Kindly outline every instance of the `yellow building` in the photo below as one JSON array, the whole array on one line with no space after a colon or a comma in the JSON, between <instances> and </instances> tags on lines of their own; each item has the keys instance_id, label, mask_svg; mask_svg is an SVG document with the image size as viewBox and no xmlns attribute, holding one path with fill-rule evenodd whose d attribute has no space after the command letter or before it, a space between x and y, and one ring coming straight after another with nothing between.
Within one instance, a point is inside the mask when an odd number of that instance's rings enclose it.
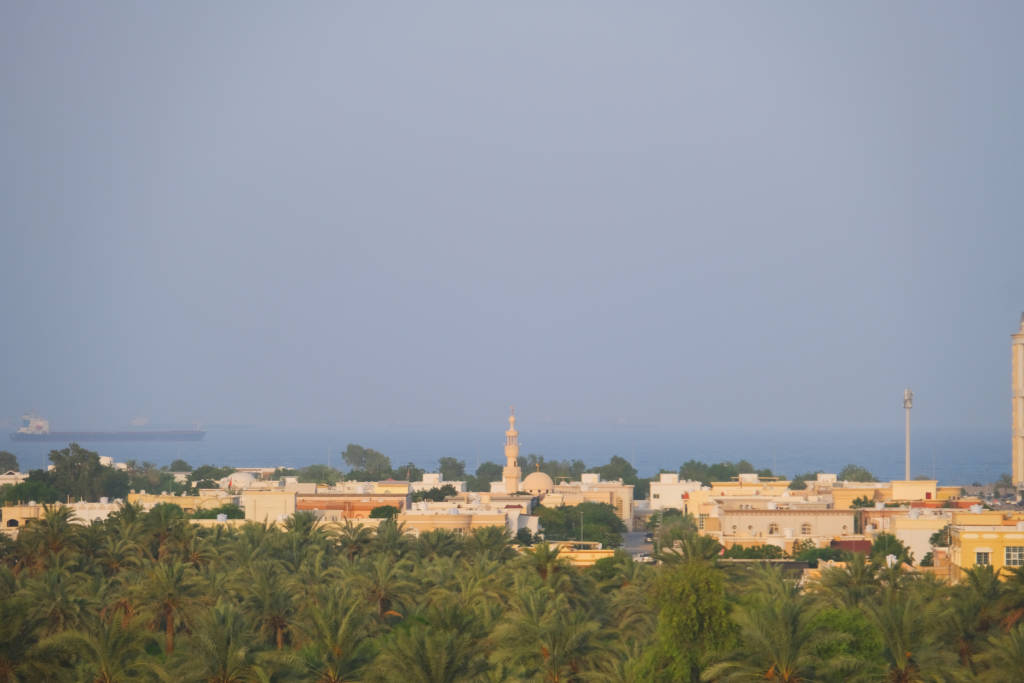
<instances>
[{"instance_id":1,"label":"yellow building","mask_svg":"<svg viewBox=\"0 0 1024 683\"><path fill-rule=\"evenodd\" d=\"M410 481L404 481L389 479L382 481L374 482L374 493L379 494L393 494L408 495L411 491Z\"/></svg>"},{"instance_id":2,"label":"yellow building","mask_svg":"<svg viewBox=\"0 0 1024 683\"><path fill-rule=\"evenodd\" d=\"M1024 566L1024 522L1018 522L1014 524L958 526L951 527L950 562L959 569L968 569L978 566L989 565L997 570Z\"/></svg>"},{"instance_id":3,"label":"yellow building","mask_svg":"<svg viewBox=\"0 0 1024 683\"><path fill-rule=\"evenodd\" d=\"M615 553L614 549L603 548L601 543L584 541L552 541L547 544L553 549L557 549L559 558L567 560L571 566L579 568L592 566L599 560L613 557ZM532 548L525 548L524 552L532 552Z\"/></svg>"},{"instance_id":4,"label":"yellow building","mask_svg":"<svg viewBox=\"0 0 1024 683\"><path fill-rule=\"evenodd\" d=\"M736 480L725 482L711 482L711 497L744 496L780 496L789 490L790 481L771 478L762 478L755 473L739 474Z\"/></svg>"},{"instance_id":5,"label":"yellow building","mask_svg":"<svg viewBox=\"0 0 1024 683\"><path fill-rule=\"evenodd\" d=\"M156 505L162 503L167 503L179 506L187 513L192 513L197 510L216 508L226 504L239 504L238 496L232 495L218 489L205 489L197 496L176 495L168 494L131 493L126 496L127 502L140 505L147 511L151 509Z\"/></svg>"},{"instance_id":6,"label":"yellow building","mask_svg":"<svg viewBox=\"0 0 1024 683\"><path fill-rule=\"evenodd\" d=\"M402 524L409 530L417 534L438 529L465 534L469 534L472 530L492 526L507 527L507 517L503 512L483 510L464 511L420 510L409 510L397 516L397 521Z\"/></svg>"},{"instance_id":7,"label":"yellow building","mask_svg":"<svg viewBox=\"0 0 1024 683\"><path fill-rule=\"evenodd\" d=\"M45 505L36 503L28 504L4 505L0 510L0 527L8 536L16 537L19 531L34 520L42 518L45 512ZM66 507L72 511L71 523L87 525L95 521L103 520L120 507L120 502L108 502L104 498L102 502L86 502L82 501L66 504L57 503L53 506Z\"/></svg>"},{"instance_id":8,"label":"yellow building","mask_svg":"<svg viewBox=\"0 0 1024 683\"><path fill-rule=\"evenodd\" d=\"M245 520L261 523L274 522L288 517L296 511L296 500L297 496L295 491L270 491L248 490L240 494L241 504L245 513Z\"/></svg>"}]
</instances>

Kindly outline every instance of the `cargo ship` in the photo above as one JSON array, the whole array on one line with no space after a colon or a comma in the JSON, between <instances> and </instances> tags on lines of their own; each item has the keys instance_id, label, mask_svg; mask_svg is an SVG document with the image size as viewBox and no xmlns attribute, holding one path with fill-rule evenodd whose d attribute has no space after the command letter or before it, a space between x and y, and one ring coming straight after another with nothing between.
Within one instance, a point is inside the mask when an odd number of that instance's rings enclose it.
<instances>
[{"instance_id":1,"label":"cargo ship","mask_svg":"<svg viewBox=\"0 0 1024 683\"><path fill-rule=\"evenodd\" d=\"M33 414L27 414L22 417L22 425L17 431L10 434L11 439L17 441L89 442L108 441L197 441L202 439L206 432L200 429L186 430L146 430L104 431L77 431L57 432L51 431L48 420Z\"/></svg>"}]
</instances>

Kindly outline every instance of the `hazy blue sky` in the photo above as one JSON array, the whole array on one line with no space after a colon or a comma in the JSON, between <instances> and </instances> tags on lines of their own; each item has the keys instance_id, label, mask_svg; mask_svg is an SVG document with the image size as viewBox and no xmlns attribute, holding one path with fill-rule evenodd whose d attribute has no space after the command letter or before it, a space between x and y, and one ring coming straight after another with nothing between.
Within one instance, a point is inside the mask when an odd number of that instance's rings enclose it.
<instances>
[{"instance_id":1,"label":"hazy blue sky","mask_svg":"<svg viewBox=\"0 0 1024 683\"><path fill-rule=\"evenodd\" d=\"M514 3L7 2L0 4L0 285L3 296L0 416L8 420L33 407L61 427L118 426L141 414L159 423L494 425L514 403L526 422L683 426L900 426L903 386L915 388L917 425L1009 429L1009 339L1024 308L1024 40L1024 2Z\"/></svg>"}]
</instances>

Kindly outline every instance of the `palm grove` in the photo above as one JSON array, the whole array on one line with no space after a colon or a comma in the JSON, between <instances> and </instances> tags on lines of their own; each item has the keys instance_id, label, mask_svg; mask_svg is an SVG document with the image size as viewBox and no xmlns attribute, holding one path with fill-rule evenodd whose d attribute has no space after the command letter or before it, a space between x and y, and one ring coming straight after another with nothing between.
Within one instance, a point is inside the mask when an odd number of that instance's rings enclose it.
<instances>
[{"instance_id":1,"label":"palm grove","mask_svg":"<svg viewBox=\"0 0 1024 683\"><path fill-rule=\"evenodd\" d=\"M76 525L68 508L52 505L13 540L0 540L0 680L95 681L507 681L813 681L1024 681L1024 569L999 577L987 566L967 572L956 587L884 560L900 550L883 537L871 554L846 556L846 567L822 570L820 581L801 587L795 578L763 563L724 560L716 540L698 534L689 516L666 517L655 530L662 564L644 566L622 552L584 571L572 568L544 542L518 553L502 527L485 528L465 536L434 530L414 538L392 519L372 530L355 523L320 525L312 514L299 511L282 525L196 526L175 505L158 505L148 512L126 503L105 521Z\"/></svg>"}]
</instances>

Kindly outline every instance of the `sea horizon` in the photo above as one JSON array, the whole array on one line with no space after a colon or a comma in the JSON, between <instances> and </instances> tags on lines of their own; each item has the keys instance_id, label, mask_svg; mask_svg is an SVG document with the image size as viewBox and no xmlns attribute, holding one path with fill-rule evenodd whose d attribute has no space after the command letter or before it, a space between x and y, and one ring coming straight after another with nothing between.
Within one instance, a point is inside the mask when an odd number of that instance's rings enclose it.
<instances>
[{"instance_id":1,"label":"sea horizon","mask_svg":"<svg viewBox=\"0 0 1024 683\"><path fill-rule=\"evenodd\" d=\"M615 454L629 460L643 478L664 470L674 471L690 459L709 463L748 460L757 469L770 468L775 474L788 477L817 470L834 473L851 463L866 467L883 481L904 477L904 433L899 429L810 428L790 429L664 428L629 425L589 428L540 425L521 430L521 453L542 455L549 460L581 460L589 467L607 463ZM192 465L300 467L324 463L345 471L341 453L350 442L378 450L390 458L394 468L408 463L435 472L440 457L454 457L465 462L468 474L484 462L503 462L502 428L406 426L268 427L235 425L208 428L204 440L193 442L81 442L81 446L122 462L130 459L165 466L178 457ZM990 483L1011 469L1009 429L918 429L912 432L912 476L926 476L947 484ZM9 440L0 448L17 454L22 471L46 467L50 450L66 448L66 442L17 442Z\"/></svg>"}]
</instances>

